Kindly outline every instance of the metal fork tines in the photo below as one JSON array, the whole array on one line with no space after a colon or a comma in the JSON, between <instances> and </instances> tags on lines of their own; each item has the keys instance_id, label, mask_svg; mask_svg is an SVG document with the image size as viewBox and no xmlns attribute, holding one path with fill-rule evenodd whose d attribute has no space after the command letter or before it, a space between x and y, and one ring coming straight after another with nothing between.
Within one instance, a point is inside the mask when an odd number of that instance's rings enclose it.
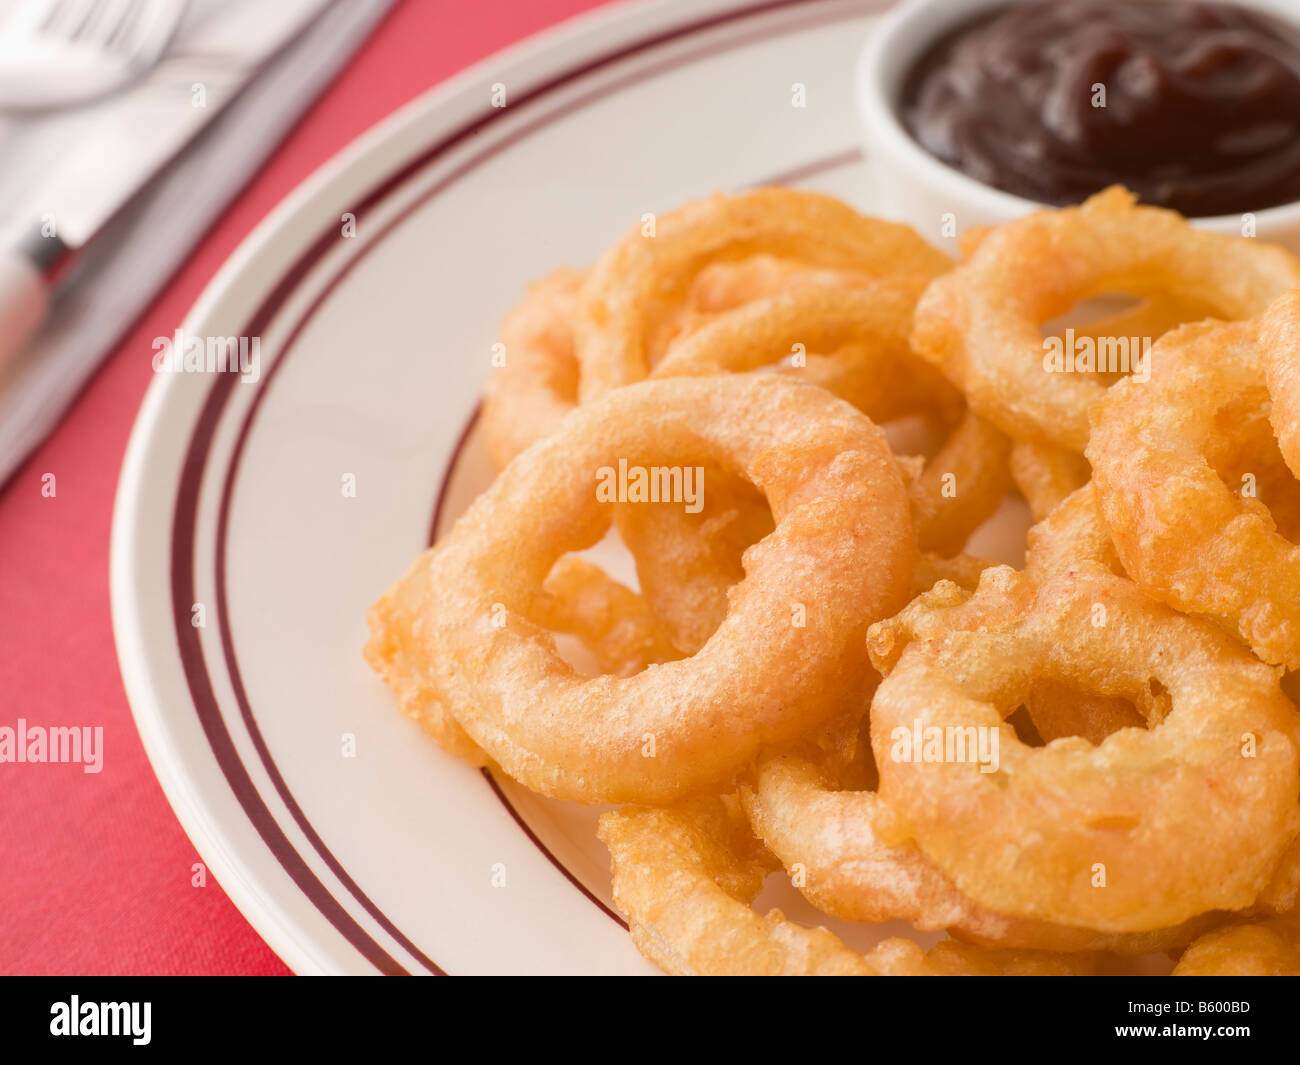
<instances>
[{"instance_id":1,"label":"metal fork tines","mask_svg":"<svg viewBox=\"0 0 1300 1065\"><path fill-rule=\"evenodd\" d=\"M121 87L150 69L164 52L185 7L186 0L25 0L0 30L0 110L27 111L70 106L96 98Z\"/></svg>"}]
</instances>

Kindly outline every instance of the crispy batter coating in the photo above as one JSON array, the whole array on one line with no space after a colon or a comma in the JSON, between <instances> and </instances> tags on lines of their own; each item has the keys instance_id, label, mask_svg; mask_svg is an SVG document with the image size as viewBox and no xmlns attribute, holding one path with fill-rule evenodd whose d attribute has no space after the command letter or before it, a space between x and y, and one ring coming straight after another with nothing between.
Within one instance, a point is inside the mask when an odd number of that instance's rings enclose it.
<instances>
[{"instance_id":1,"label":"crispy batter coating","mask_svg":"<svg viewBox=\"0 0 1300 1065\"><path fill-rule=\"evenodd\" d=\"M909 590L915 550L904 481L883 434L863 414L821 389L773 376L728 375L647 382L617 392L572 414L561 431L518 457L430 555L413 633L420 646L420 676L466 731L510 775L543 794L592 802L665 801L726 781L752 759L760 743L790 741L857 699L868 665L862 643L868 623L901 605ZM529 606L558 556L588 546L604 532L609 508L594 493L598 471L623 459L642 465L722 458L766 492L776 529L744 555L746 577L731 590L729 613L707 644L692 658L662 663L629 677L582 677L560 658L549 635L528 619ZM382 647L390 638L381 626L372 639Z\"/></svg>"},{"instance_id":2,"label":"crispy batter coating","mask_svg":"<svg viewBox=\"0 0 1300 1065\"><path fill-rule=\"evenodd\" d=\"M1088 409L1105 392L1105 382L1091 373L1047 372L1042 324L1069 311L1078 301L1111 292L1172 298L1196 315L1238 319L1261 313L1276 296L1300 284L1300 261L1280 247L1196 229L1175 212L1137 204L1132 194L1118 187L1099 192L1081 206L1037 211L984 233L963 265L934 281L918 305L912 346L963 390L971 407L1015 439L1055 445L1081 453L1089 440Z\"/></svg>"},{"instance_id":3,"label":"crispy batter coating","mask_svg":"<svg viewBox=\"0 0 1300 1065\"><path fill-rule=\"evenodd\" d=\"M500 478L370 610L366 655L408 714L448 751L551 797L632 805L602 815L599 832L612 857L614 895L639 950L672 974L1067 975L1118 969L1115 956L1182 951L1175 975L1300 975L1300 717L1292 701L1300 656L1300 258L1265 243L1207 233L1114 187L1076 206L967 232L959 267L905 226L869 218L824 194L772 188L708 198L642 221L588 268L559 270L534 284L506 319L483 410L483 433ZM784 870L810 903L840 920L907 922L953 935L930 950L893 938L862 954L830 933L752 908L768 875ZM1034 514L1023 574L959 552L1014 484ZM637 561L638 592L580 555L614 525ZM662 472L663 501L597 492L622 467ZM1128 366L1048 368L1052 347L1116 354L1128 342ZM924 455L894 455L877 424L911 420L895 433ZM704 493L691 506L675 492L698 469Z\"/></svg>"},{"instance_id":4,"label":"crispy batter coating","mask_svg":"<svg viewBox=\"0 0 1300 1065\"><path fill-rule=\"evenodd\" d=\"M911 840L888 844L879 831L898 831L894 815L873 790L845 788L809 751L773 755L760 761L753 786L740 792L754 831L787 869L800 868L802 893L823 912L848 920L877 923L901 918L919 929L945 929L962 939L985 946L1062 952L1095 951L1141 954L1184 945L1216 919L1211 915L1198 916L1178 927L1142 933L1115 934L999 914L966 898Z\"/></svg>"},{"instance_id":5,"label":"crispy batter coating","mask_svg":"<svg viewBox=\"0 0 1300 1065\"><path fill-rule=\"evenodd\" d=\"M501 328L504 362L495 366L486 386L482 412L482 426L490 458L499 470L535 441L555 432L565 415L577 404L579 367L575 352L572 325L584 271L562 268L530 285L524 298L507 316Z\"/></svg>"},{"instance_id":6,"label":"crispy batter coating","mask_svg":"<svg viewBox=\"0 0 1300 1065\"><path fill-rule=\"evenodd\" d=\"M995 912L1112 932L1141 932L1170 927L1211 909L1241 909L1253 904L1300 827L1300 800L1295 709L1281 692L1277 674L1213 624L1179 615L1095 564L1082 564L1041 584L1004 567L986 570L974 595L942 583L869 633L873 662L886 674L871 705L872 739L883 798L905 828L885 836L886 843L910 838L966 895ZM1001 720L1024 701L1032 683L1044 677L1131 701L1152 727L1119 729L1095 746L1080 738L1059 739L1042 748L1026 746ZM977 761L896 757L900 734L927 729L998 732L999 758L993 772Z\"/></svg>"},{"instance_id":7,"label":"crispy batter coating","mask_svg":"<svg viewBox=\"0 0 1300 1065\"><path fill-rule=\"evenodd\" d=\"M653 232L639 224L597 261L583 290L575 328L584 400L647 377L677 332L681 306L697 276L714 263L742 259L759 254L797 260L809 266L853 271L868 277L935 276L952 266L951 261L907 226L864 217L840 201L822 194L783 188L763 188L731 196L719 195L685 205L654 220Z\"/></svg>"},{"instance_id":8,"label":"crispy batter coating","mask_svg":"<svg viewBox=\"0 0 1300 1065\"><path fill-rule=\"evenodd\" d=\"M1052 445L1028 441L1016 441L1011 448L1009 459L1012 478L1017 490L1029 506L1035 521L1042 521L1052 514L1067 497L1087 483L1090 477L1090 469L1084 457L1067 449Z\"/></svg>"},{"instance_id":9,"label":"crispy batter coating","mask_svg":"<svg viewBox=\"0 0 1300 1065\"><path fill-rule=\"evenodd\" d=\"M775 862L754 837L734 797L698 799L675 809L626 808L602 815L599 831L612 856L615 902L627 916L633 940L641 952L672 975L1079 975L1091 972L1095 961L1090 955L1055 955L1038 952L994 951L945 940L927 952L911 941L889 938L865 954L853 950L824 928L806 928L789 921L777 909L760 916L750 906Z\"/></svg>"},{"instance_id":10,"label":"crispy batter coating","mask_svg":"<svg viewBox=\"0 0 1300 1065\"><path fill-rule=\"evenodd\" d=\"M954 555L998 506L1009 487L1008 440L989 425L963 409L960 398L941 377L911 354L907 340L913 306L923 284L904 278L872 283L809 285L750 303L717 318L671 347L652 372L654 378L750 371L779 363L798 344L806 350L806 366L780 370L816 382L881 422L909 415L930 415L943 424L946 438L936 455L909 468L914 521L920 550L940 556ZM694 654L725 616L727 589L741 578L741 552L771 529L763 498L737 477L714 479L721 487L698 515L663 507L623 507L616 516L620 533L636 559L641 588L681 651Z\"/></svg>"},{"instance_id":11,"label":"crispy batter coating","mask_svg":"<svg viewBox=\"0 0 1300 1065\"><path fill-rule=\"evenodd\" d=\"M1154 348L1151 381L1130 380L1117 385L1094 412L1094 436L1088 450L1099 509L1124 568L1146 591L1182 611L1213 616L1232 629L1267 662L1300 667L1300 550L1277 527L1291 505L1280 486L1275 497L1268 468L1276 465L1276 445L1268 428L1269 399L1258 347L1257 321L1223 323L1211 321L1185 326L1166 335ZM1228 468L1242 471L1233 488L1223 477Z\"/></svg>"},{"instance_id":12,"label":"crispy batter coating","mask_svg":"<svg viewBox=\"0 0 1300 1065\"><path fill-rule=\"evenodd\" d=\"M1178 976L1300 976L1300 924L1295 920L1275 920L1236 925L1215 930L1196 940L1183 954L1171 975Z\"/></svg>"}]
</instances>

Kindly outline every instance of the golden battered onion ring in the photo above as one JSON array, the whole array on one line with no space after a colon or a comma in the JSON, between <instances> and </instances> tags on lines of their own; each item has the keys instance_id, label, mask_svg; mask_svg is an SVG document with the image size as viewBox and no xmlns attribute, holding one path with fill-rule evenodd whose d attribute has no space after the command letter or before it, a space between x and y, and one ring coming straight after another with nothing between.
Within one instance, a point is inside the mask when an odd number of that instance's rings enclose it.
<instances>
[{"instance_id":1,"label":"golden battered onion ring","mask_svg":"<svg viewBox=\"0 0 1300 1065\"><path fill-rule=\"evenodd\" d=\"M880 830L897 829L893 814L871 789L847 789L808 752L792 752L760 758L752 787L743 789L740 795L754 831L788 870L799 869L800 892L821 911L847 920L876 923L901 919L922 930L945 928L958 938L984 946L1061 952L1108 951L1136 955L1185 945L1215 918L1197 917L1179 927L1143 933L1110 934L996 913L971 901L910 841L890 845L881 838Z\"/></svg>"},{"instance_id":2,"label":"golden battered onion ring","mask_svg":"<svg viewBox=\"0 0 1300 1065\"><path fill-rule=\"evenodd\" d=\"M482 414L482 426L490 457L499 470L535 441L551 434L577 402L579 371L572 328L578 293L586 271L562 268L529 286L524 299L509 313L500 329L505 361L494 368L486 386Z\"/></svg>"},{"instance_id":3,"label":"golden battered onion ring","mask_svg":"<svg viewBox=\"0 0 1300 1065\"><path fill-rule=\"evenodd\" d=\"M880 423L932 408L956 414L963 407L960 395L937 371L911 353L908 337L915 303L928 282L923 278L898 277L874 282L807 285L770 297L754 300L718 316L673 344L653 369L653 377L697 376L744 372L771 367L827 388ZM781 364L797 345L803 349L805 366Z\"/></svg>"},{"instance_id":4,"label":"golden battered onion ring","mask_svg":"<svg viewBox=\"0 0 1300 1065\"><path fill-rule=\"evenodd\" d=\"M868 637L873 661L885 674L870 711L882 800L896 811L921 850L970 898L997 912L1113 932L1139 932L1176 925L1206 911L1251 906L1300 826L1294 707L1280 691L1277 675L1214 625L1182 616L1146 598L1133 584L1086 563L1041 585L1005 567L986 570L974 596L942 583L890 620L873 626ZM1154 725L1149 730L1121 729L1095 747L1072 737L1036 749L1023 745L1001 719L1023 703L1032 682L1044 678L1074 683L1090 692L1128 698ZM999 729L999 764L993 773L974 763L892 759L895 729Z\"/></svg>"},{"instance_id":5,"label":"golden battered onion ring","mask_svg":"<svg viewBox=\"0 0 1300 1065\"><path fill-rule=\"evenodd\" d=\"M749 762L762 743L791 741L856 700L858 684L869 670L861 644L868 624L906 600L914 550L904 482L882 433L863 414L818 388L773 377L725 376L648 382L616 392L571 414L560 431L515 459L432 553L417 622L420 673L468 734L510 775L540 793L592 802L665 801L726 780ZM539 586L558 556L586 547L601 536L610 515L594 492L599 469L624 458L631 464L723 462L763 489L776 519L776 530L745 554L746 578L732 589L728 615L708 643L691 659L663 663L630 677L581 677L558 656L551 637L526 618Z\"/></svg>"},{"instance_id":6,"label":"golden battered onion ring","mask_svg":"<svg viewBox=\"0 0 1300 1065\"><path fill-rule=\"evenodd\" d=\"M1270 308L1261 327L1260 340L1268 390L1271 400L1271 420L1282 455L1293 474L1300 477L1300 291L1291 291L1280 297Z\"/></svg>"},{"instance_id":7,"label":"golden battered onion ring","mask_svg":"<svg viewBox=\"0 0 1300 1065\"><path fill-rule=\"evenodd\" d=\"M750 371L779 362L798 343L808 353L805 367L782 370L820 384L882 423L910 414L932 414L950 426L948 437L935 457L921 464L911 482L914 520L922 552L953 555L998 506L1009 485L1006 437L973 415L961 413L961 398L937 373L911 355L907 340L911 312L922 285L914 280L894 279L873 284L809 285L777 297L754 301L720 316L671 347L652 373L654 378ZM624 507L617 516L620 533L636 559L642 590L679 649L690 654L702 646L726 612L726 589L738 579L740 552L771 529L764 501L741 482L727 481L697 516L666 507Z\"/></svg>"},{"instance_id":8,"label":"golden battered onion ring","mask_svg":"<svg viewBox=\"0 0 1300 1065\"><path fill-rule=\"evenodd\" d=\"M905 225L868 219L834 198L816 193L779 188L765 188L731 196L719 195L687 205L655 219L653 234L637 225L596 263L582 293L576 327L577 353L581 368L580 393L584 400L647 377L675 335L681 308L694 281L709 265L763 254L795 260L809 267L844 269L869 278L906 276L933 277L952 266L951 261Z\"/></svg>"},{"instance_id":9,"label":"golden battered onion ring","mask_svg":"<svg viewBox=\"0 0 1300 1065\"><path fill-rule=\"evenodd\" d=\"M1086 484L1090 478L1090 467L1084 456L1067 448L1021 439L1013 444L1010 459L1011 474L1016 487L1029 506L1035 521L1041 521L1047 518L1065 498ZM1155 339L1181 324L1207 317L1208 309L1157 293L1141 301L1134 307L1086 324L1071 326L1076 337L1089 337L1096 341L1111 337ZM1097 379L1110 384L1114 375L1099 375Z\"/></svg>"},{"instance_id":10,"label":"golden battered onion ring","mask_svg":"<svg viewBox=\"0 0 1300 1065\"><path fill-rule=\"evenodd\" d=\"M1300 976L1300 924L1293 920L1271 920L1221 928L1202 936L1184 952L1172 974L1176 976Z\"/></svg>"},{"instance_id":11,"label":"golden battered onion ring","mask_svg":"<svg viewBox=\"0 0 1300 1065\"><path fill-rule=\"evenodd\" d=\"M1153 349L1153 372L1149 382L1122 382L1095 410L1094 438L1088 449L1100 512L1126 571L1149 593L1183 611L1214 616L1235 631L1264 661L1300 667L1300 550L1282 534L1265 500L1230 490L1218 471L1254 428L1267 430L1269 399L1258 349L1257 322L1204 322L1168 333ZM1242 461L1253 483L1272 459L1257 447ZM1274 449L1271 433L1263 432L1263 443Z\"/></svg>"},{"instance_id":12,"label":"golden battered onion ring","mask_svg":"<svg viewBox=\"0 0 1300 1065\"><path fill-rule=\"evenodd\" d=\"M1097 562L1119 577L1125 575L1112 541L1101 520L1093 487L1090 483L1069 497L1056 511L1029 531L1025 574L1038 581L1066 572L1081 562ZM1025 706L1041 738L1047 742L1066 736L1080 736L1095 745L1116 729L1127 727L1147 727L1144 719L1126 699L1084 693L1068 685L1041 680L1033 685ZM1285 852L1270 881L1256 901L1261 912L1285 914L1300 907L1300 837ZM1282 689L1294 703L1295 693L1288 685L1297 675L1291 673L1283 677ZM958 581L964 588L972 585Z\"/></svg>"},{"instance_id":13,"label":"golden battered onion ring","mask_svg":"<svg viewBox=\"0 0 1300 1065\"><path fill-rule=\"evenodd\" d=\"M841 287L853 283L869 283L873 277L856 271L812 266L798 260L765 254L756 254L743 259L716 261L703 268L691 283L687 299L687 316L683 334L689 334L696 322L706 323L719 313L731 310L751 301L776 295L807 285L832 285Z\"/></svg>"},{"instance_id":14,"label":"golden battered onion ring","mask_svg":"<svg viewBox=\"0 0 1300 1065\"><path fill-rule=\"evenodd\" d=\"M1175 212L1136 204L1131 193L1117 187L1100 192L1078 207L1041 210L985 233L967 262L933 283L918 305L912 345L963 389L972 408L1013 437L1082 451L1088 442L1088 408L1106 389L1088 373L1048 373L1040 325L1068 311L1079 300L1114 291L1171 297L1179 302L1205 308L1218 317L1237 319L1258 314L1281 293L1300 284L1300 261L1282 248L1193 228Z\"/></svg>"},{"instance_id":15,"label":"golden battered onion ring","mask_svg":"<svg viewBox=\"0 0 1300 1065\"><path fill-rule=\"evenodd\" d=\"M504 362L494 368L486 386L482 415L483 430L490 457L499 470L530 444L554 432L562 419L578 402L579 365L574 349L573 327L579 291L588 271L563 267L529 286L524 298L506 317L501 332ZM742 261L712 263L693 282L673 334L674 339L688 335L721 314L749 301L810 285L866 284L871 278L848 271L811 268L800 262L759 255ZM917 360L932 377L942 380L941 375Z\"/></svg>"},{"instance_id":16,"label":"golden battered onion ring","mask_svg":"<svg viewBox=\"0 0 1300 1065\"><path fill-rule=\"evenodd\" d=\"M672 975L1067 975L1090 973L1095 962L1087 955L1061 956L1032 952L991 951L944 940L927 953L911 941L889 938L865 954L852 950L825 928L806 928L789 921L777 909L760 916L750 908L774 862L754 838L734 798L700 798L673 810L628 807L601 816L599 835L611 852L615 903L627 916L637 950Z\"/></svg>"}]
</instances>

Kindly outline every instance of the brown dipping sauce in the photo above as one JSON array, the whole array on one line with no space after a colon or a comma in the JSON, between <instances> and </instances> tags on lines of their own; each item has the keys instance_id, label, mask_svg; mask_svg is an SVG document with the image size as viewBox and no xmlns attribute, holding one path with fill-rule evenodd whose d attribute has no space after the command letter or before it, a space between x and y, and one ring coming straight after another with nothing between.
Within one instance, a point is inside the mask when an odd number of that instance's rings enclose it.
<instances>
[{"instance_id":1,"label":"brown dipping sauce","mask_svg":"<svg viewBox=\"0 0 1300 1065\"><path fill-rule=\"evenodd\" d=\"M1173 208L1192 218L1248 212L1300 200L1300 33L1268 17L1229 4L1173 0L1040 0L996 10L942 38L922 56L905 80L900 111L910 133L932 155L988 185L1049 205L1077 203L1110 184L1125 184L1147 203ZM1105 107L1094 107L1094 84L1105 86Z\"/></svg>"}]
</instances>

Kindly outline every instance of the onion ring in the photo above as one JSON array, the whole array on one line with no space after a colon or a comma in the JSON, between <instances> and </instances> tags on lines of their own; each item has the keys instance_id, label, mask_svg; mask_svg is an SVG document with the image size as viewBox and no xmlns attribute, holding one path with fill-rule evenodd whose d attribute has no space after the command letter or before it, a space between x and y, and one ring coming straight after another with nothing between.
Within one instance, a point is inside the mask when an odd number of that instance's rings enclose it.
<instances>
[{"instance_id":1,"label":"onion ring","mask_svg":"<svg viewBox=\"0 0 1300 1065\"><path fill-rule=\"evenodd\" d=\"M912 842L887 844L879 833L894 824L893 813L871 789L848 789L806 752L790 752L760 759L751 788L742 789L741 797L754 832L788 869L801 866L802 892L819 910L847 920L878 923L902 918L921 930L945 928L953 935L981 946L1066 952L1107 951L1136 955L1185 945L1216 918L1201 915L1175 928L1142 933L1110 934L996 913L969 900Z\"/></svg>"},{"instance_id":2,"label":"onion ring","mask_svg":"<svg viewBox=\"0 0 1300 1065\"><path fill-rule=\"evenodd\" d=\"M907 276L933 277L952 266L951 261L905 225L868 219L834 198L822 194L779 188L765 188L730 196L718 195L686 205L656 219L653 237L636 226L595 264L583 292L575 328L581 373L580 393L584 400L647 377L675 335L681 306L696 277L712 264L763 254L796 260L809 266L847 270L871 278Z\"/></svg>"},{"instance_id":3,"label":"onion ring","mask_svg":"<svg viewBox=\"0 0 1300 1065\"><path fill-rule=\"evenodd\" d=\"M789 869L796 862L803 866L803 895L825 912L853 921L907 920L920 929L940 928L982 945L1059 951L1102 950L1135 955L1184 945L1216 918L1204 914L1175 928L1116 935L994 913L965 897L910 841L895 845L884 844L874 830L878 817L890 817L870 790L837 788L836 773L807 753L789 752L760 759L752 786L740 792L755 832ZM1025 702L1041 735L1047 740L1079 734L1095 745L1118 727L1145 727L1145 721L1124 699L1083 695L1039 679ZM1040 579L1068 568L1064 562L1114 556L1088 488L1073 496L1052 518L1030 530L1030 570ZM917 592L928 590L938 579L954 579L962 588L975 589L981 572L994 563L963 557L964 565L918 566Z\"/></svg>"},{"instance_id":4,"label":"onion ring","mask_svg":"<svg viewBox=\"0 0 1300 1065\"><path fill-rule=\"evenodd\" d=\"M719 317L671 347L652 373L654 378L750 371L778 361L800 343L808 353L806 367L782 369L828 388L880 423L911 414L935 414L952 426L947 439L932 460L921 462L910 483L919 548L929 554L952 555L998 506L1009 485L1006 437L972 414L962 415L960 398L938 374L911 355L907 340L911 311L921 287L916 280L895 280L854 286L812 285L776 297L755 301ZM636 558L640 586L677 647L688 655L702 646L726 612L726 590L739 578L739 554L771 527L763 500L741 483L727 482L702 514L690 515L672 507L621 507L617 519L621 535Z\"/></svg>"},{"instance_id":5,"label":"onion ring","mask_svg":"<svg viewBox=\"0 0 1300 1065\"><path fill-rule=\"evenodd\" d=\"M1118 576L1126 576L1111 539L1100 517L1091 483L1070 496L1056 511L1029 531L1025 574L1038 581L1064 573L1079 562L1097 562ZM1032 688L1025 705L1041 738L1047 741L1066 736L1080 736L1095 745L1116 729L1127 727L1146 727L1146 722L1127 699L1087 694L1053 681L1038 681ZM1256 901L1262 913L1286 914L1300 907L1300 837L1284 853L1270 881ZM1294 703L1295 695L1290 685L1296 674L1286 674L1281 682L1283 691Z\"/></svg>"},{"instance_id":6,"label":"onion ring","mask_svg":"<svg viewBox=\"0 0 1300 1065\"><path fill-rule=\"evenodd\" d=\"M1258 314L1281 293L1300 284L1300 261L1282 248L1195 229L1175 212L1137 204L1130 192L1117 187L1096 194L1079 207L1041 210L986 232L965 264L935 280L918 305L912 345L963 389L972 408L1013 437L1083 451L1089 438L1088 408L1105 393L1104 385L1087 373L1047 373L1040 325L1070 309L1077 301L1110 291L1165 295L1225 318L1239 319Z\"/></svg>"},{"instance_id":7,"label":"onion ring","mask_svg":"<svg viewBox=\"0 0 1300 1065\"><path fill-rule=\"evenodd\" d=\"M1090 467L1084 456L1066 448L1028 440L1013 443L1010 459L1012 479L1037 522L1046 519L1064 499L1090 480ZM1155 339L1181 324L1205 318L1208 309L1174 299L1162 294L1156 294L1141 301L1134 307L1086 324L1070 326L1076 338L1091 337L1095 342L1111 337ZM1111 384L1118 375L1097 374L1097 379Z\"/></svg>"},{"instance_id":8,"label":"onion ring","mask_svg":"<svg viewBox=\"0 0 1300 1065\"><path fill-rule=\"evenodd\" d=\"M542 794L594 802L662 802L725 781L751 760L760 744L792 740L856 699L854 680L870 670L860 645L868 624L906 600L914 551L904 482L882 433L862 414L818 388L773 377L726 376L648 382L620 390L571 414L560 433L538 443L512 463L431 554L416 624L421 675L466 731L509 775ZM745 553L746 578L731 591L731 609L716 633L694 658L664 663L627 678L578 676L556 653L552 640L525 615L557 556L585 547L600 537L609 517L592 488L598 469L621 455L637 460L720 461L764 489L776 518L776 531Z\"/></svg>"},{"instance_id":9,"label":"onion ring","mask_svg":"<svg viewBox=\"0 0 1300 1065\"><path fill-rule=\"evenodd\" d=\"M499 470L530 444L554 432L565 415L577 405L579 373L573 329L580 290L588 271L562 267L529 286L523 300L505 317L500 336L504 361L495 366L486 386L482 414L483 431L491 460ZM687 336L719 315L749 301L809 285L842 285L869 282L869 277L848 271L813 268L799 262L758 254L742 261L713 263L694 279L680 314L674 339Z\"/></svg>"},{"instance_id":10,"label":"onion ring","mask_svg":"<svg viewBox=\"0 0 1300 1065\"><path fill-rule=\"evenodd\" d=\"M1235 631L1265 662L1300 667L1300 550L1278 530L1278 517L1263 500L1229 490L1219 471L1231 460L1241 463L1263 496L1265 468L1276 463L1267 452L1276 448L1268 424L1269 398L1257 347L1259 325L1254 321L1189 325L1166 335L1153 350L1154 371L1149 382L1124 382L1095 410L1094 438L1088 449L1100 512L1127 573L1150 594L1183 611L1213 616ZM1233 455L1245 447L1245 458Z\"/></svg>"},{"instance_id":11,"label":"onion ring","mask_svg":"<svg viewBox=\"0 0 1300 1065\"><path fill-rule=\"evenodd\" d=\"M776 909L761 917L749 907L775 863L754 838L734 798L705 798L672 810L627 808L602 815L598 834L611 853L615 902L627 916L633 940L640 952L669 973L683 975L1068 975L1092 972L1095 962L1089 955L1058 956L1034 952L992 951L944 940L927 953L910 940L887 939L865 955L853 950L824 928L806 928L789 921Z\"/></svg>"},{"instance_id":12,"label":"onion ring","mask_svg":"<svg viewBox=\"0 0 1300 1065\"><path fill-rule=\"evenodd\" d=\"M1251 906L1300 826L1294 708L1279 689L1277 675L1215 626L1176 614L1097 565L1082 565L1041 585L1005 567L986 570L974 596L943 583L908 606L898 617L873 626L868 637L873 661L886 675L872 703L872 736L883 800L897 812L919 847L968 897L997 912L1113 932L1137 932L1173 926L1206 911ZM1000 720L1024 701L1030 682L1044 677L1071 682L1097 694L1126 696L1149 720L1169 709L1151 730L1121 729L1095 747L1076 739L1059 740L1043 748L1026 748ZM900 761L889 757L894 730L930 727L999 730L1000 763L991 774L974 762Z\"/></svg>"}]
</instances>

